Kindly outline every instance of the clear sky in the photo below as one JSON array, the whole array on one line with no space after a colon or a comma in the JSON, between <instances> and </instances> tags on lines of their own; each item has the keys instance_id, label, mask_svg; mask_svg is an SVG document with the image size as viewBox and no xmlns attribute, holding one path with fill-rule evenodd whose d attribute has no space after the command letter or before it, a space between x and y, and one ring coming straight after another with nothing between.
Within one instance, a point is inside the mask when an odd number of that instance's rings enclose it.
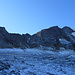
<instances>
[{"instance_id":1,"label":"clear sky","mask_svg":"<svg viewBox=\"0 0 75 75\"><path fill-rule=\"evenodd\" d=\"M56 25L60 27L67 26L71 27L75 27L75 0L0 0L0 26L1 26L6 28L8 32L17 33L23 34L28 33L32 35L33 34L43 29L48 28L52 26L56 26Z\"/></svg>"}]
</instances>

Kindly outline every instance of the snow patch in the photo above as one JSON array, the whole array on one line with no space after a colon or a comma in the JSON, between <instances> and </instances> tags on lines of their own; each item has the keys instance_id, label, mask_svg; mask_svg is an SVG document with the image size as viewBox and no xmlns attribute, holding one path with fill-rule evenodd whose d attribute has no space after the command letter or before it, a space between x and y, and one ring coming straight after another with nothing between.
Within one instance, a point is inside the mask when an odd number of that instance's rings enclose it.
<instances>
[{"instance_id":1,"label":"snow patch","mask_svg":"<svg viewBox=\"0 0 75 75\"><path fill-rule=\"evenodd\" d=\"M75 32L75 28L71 28L74 30Z\"/></svg>"},{"instance_id":2,"label":"snow patch","mask_svg":"<svg viewBox=\"0 0 75 75\"><path fill-rule=\"evenodd\" d=\"M44 50L54 50L54 48L50 47L45 47L40 45L39 49Z\"/></svg>"},{"instance_id":3,"label":"snow patch","mask_svg":"<svg viewBox=\"0 0 75 75\"><path fill-rule=\"evenodd\" d=\"M74 55L75 53L73 50L66 50L62 51L59 51L59 55L61 56L65 56Z\"/></svg>"},{"instance_id":4,"label":"snow patch","mask_svg":"<svg viewBox=\"0 0 75 75\"><path fill-rule=\"evenodd\" d=\"M65 50L65 48L64 47L60 47L60 50Z\"/></svg>"},{"instance_id":5,"label":"snow patch","mask_svg":"<svg viewBox=\"0 0 75 75\"><path fill-rule=\"evenodd\" d=\"M60 44L69 44L70 42L65 39L60 39L58 40L62 43Z\"/></svg>"},{"instance_id":6,"label":"snow patch","mask_svg":"<svg viewBox=\"0 0 75 75\"><path fill-rule=\"evenodd\" d=\"M75 32L74 32L70 35L73 35L75 38Z\"/></svg>"}]
</instances>

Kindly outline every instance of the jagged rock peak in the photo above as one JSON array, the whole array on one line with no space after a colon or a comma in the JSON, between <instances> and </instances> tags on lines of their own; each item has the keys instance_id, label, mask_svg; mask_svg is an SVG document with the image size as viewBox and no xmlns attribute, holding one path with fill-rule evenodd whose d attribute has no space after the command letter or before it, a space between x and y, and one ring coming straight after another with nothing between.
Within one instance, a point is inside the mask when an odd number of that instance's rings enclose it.
<instances>
[{"instance_id":1,"label":"jagged rock peak","mask_svg":"<svg viewBox=\"0 0 75 75\"><path fill-rule=\"evenodd\" d=\"M50 27L49 29L53 28L54 29L58 29L60 27L56 26L52 26L54 27Z\"/></svg>"},{"instance_id":2,"label":"jagged rock peak","mask_svg":"<svg viewBox=\"0 0 75 75\"><path fill-rule=\"evenodd\" d=\"M5 28L6 27L1 27L0 25L0 34L1 32L4 33L2 32L7 32Z\"/></svg>"},{"instance_id":3,"label":"jagged rock peak","mask_svg":"<svg viewBox=\"0 0 75 75\"><path fill-rule=\"evenodd\" d=\"M70 33L74 32L74 30L67 26L66 26L61 29L67 34L72 34Z\"/></svg>"},{"instance_id":4,"label":"jagged rock peak","mask_svg":"<svg viewBox=\"0 0 75 75\"><path fill-rule=\"evenodd\" d=\"M74 30L67 26L66 26L61 29L65 30L69 30L73 32L74 32Z\"/></svg>"},{"instance_id":5,"label":"jagged rock peak","mask_svg":"<svg viewBox=\"0 0 75 75\"><path fill-rule=\"evenodd\" d=\"M54 27L49 27L51 28L40 30L42 31L49 30L54 29L52 30L59 29L59 27L57 26L52 26Z\"/></svg>"},{"instance_id":6,"label":"jagged rock peak","mask_svg":"<svg viewBox=\"0 0 75 75\"><path fill-rule=\"evenodd\" d=\"M5 29L5 27L2 27L0 26L1 29Z\"/></svg>"}]
</instances>

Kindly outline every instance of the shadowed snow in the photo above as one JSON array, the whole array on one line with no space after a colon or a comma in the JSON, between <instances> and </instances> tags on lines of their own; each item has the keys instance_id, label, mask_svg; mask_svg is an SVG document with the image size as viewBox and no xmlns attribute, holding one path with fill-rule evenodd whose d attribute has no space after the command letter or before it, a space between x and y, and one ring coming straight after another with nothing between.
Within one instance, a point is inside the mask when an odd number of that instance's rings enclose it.
<instances>
[{"instance_id":1,"label":"shadowed snow","mask_svg":"<svg viewBox=\"0 0 75 75\"><path fill-rule=\"evenodd\" d=\"M60 44L69 44L70 42L64 39L60 39L58 40L62 43Z\"/></svg>"}]
</instances>

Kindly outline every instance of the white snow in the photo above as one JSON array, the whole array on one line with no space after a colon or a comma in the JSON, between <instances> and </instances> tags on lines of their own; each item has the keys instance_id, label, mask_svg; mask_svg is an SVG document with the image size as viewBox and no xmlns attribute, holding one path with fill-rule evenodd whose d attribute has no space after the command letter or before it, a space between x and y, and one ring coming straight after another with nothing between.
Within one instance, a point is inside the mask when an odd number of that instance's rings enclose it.
<instances>
[{"instance_id":1,"label":"white snow","mask_svg":"<svg viewBox=\"0 0 75 75\"><path fill-rule=\"evenodd\" d=\"M63 52L63 50L59 52L60 57L61 55L63 56L67 55L66 56L74 55L75 52L73 50L69 50L65 51L65 49Z\"/></svg>"},{"instance_id":2,"label":"white snow","mask_svg":"<svg viewBox=\"0 0 75 75\"><path fill-rule=\"evenodd\" d=\"M60 39L58 40L62 43L60 44L69 44L70 42L65 39Z\"/></svg>"},{"instance_id":3,"label":"white snow","mask_svg":"<svg viewBox=\"0 0 75 75\"><path fill-rule=\"evenodd\" d=\"M74 30L75 32L75 28L71 28Z\"/></svg>"},{"instance_id":4,"label":"white snow","mask_svg":"<svg viewBox=\"0 0 75 75\"><path fill-rule=\"evenodd\" d=\"M75 38L75 32L74 32L70 35L73 35Z\"/></svg>"},{"instance_id":5,"label":"white snow","mask_svg":"<svg viewBox=\"0 0 75 75\"><path fill-rule=\"evenodd\" d=\"M0 60L4 62L7 62L10 64L11 64L11 65L10 69L5 72L10 73L13 69L15 72L19 72L20 74L21 75L35 75L33 74L40 75L48 75L52 74L57 75L75 75L75 61L74 63L75 59L75 52L72 50L59 50L61 51L55 50L56 51L52 50L51 51L49 50L32 49L25 49L21 50L23 49L19 49L13 48L15 49L0 49L0 58L1 58ZM7 61L6 60L7 58Z\"/></svg>"},{"instance_id":6,"label":"white snow","mask_svg":"<svg viewBox=\"0 0 75 75\"><path fill-rule=\"evenodd\" d=\"M60 47L60 50L65 50L65 48L64 47Z\"/></svg>"},{"instance_id":7,"label":"white snow","mask_svg":"<svg viewBox=\"0 0 75 75\"><path fill-rule=\"evenodd\" d=\"M71 35L73 35L75 38L75 33L74 31ZM71 28L74 30L75 31L75 28Z\"/></svg>"},{"instance_id":8,"label":"white snow","mask_svg":"<svg viewBox=\"0 0 75 75\"><path fill-rule=\"evenodd\" d=\"M54 50L54 48L50 47L45 47L40 45L39 49L44 50Z\"/></svg>"}]
</instances>

